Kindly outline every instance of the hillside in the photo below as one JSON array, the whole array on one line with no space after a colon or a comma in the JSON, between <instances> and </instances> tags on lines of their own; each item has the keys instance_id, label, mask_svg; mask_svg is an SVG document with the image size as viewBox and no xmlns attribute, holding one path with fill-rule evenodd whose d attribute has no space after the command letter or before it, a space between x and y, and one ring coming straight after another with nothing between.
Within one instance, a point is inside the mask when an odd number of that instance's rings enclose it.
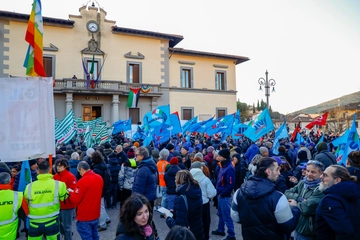
<instances>
[{"instance_id":1,"label":"hillside","mask_svg":"<svg viewBox=\"0 0 360 240\"><path fill-rule=\"evenodd\" d=\"M302 109L297 111L290 114L288 115L296 115L300 113L311 114L321 113L323 111L339 106L344 106L353 103L359 103L360 105L360 91L357 92L339 97L332 100L327 101L317 105Z\"/></svg>"}]
</instances>

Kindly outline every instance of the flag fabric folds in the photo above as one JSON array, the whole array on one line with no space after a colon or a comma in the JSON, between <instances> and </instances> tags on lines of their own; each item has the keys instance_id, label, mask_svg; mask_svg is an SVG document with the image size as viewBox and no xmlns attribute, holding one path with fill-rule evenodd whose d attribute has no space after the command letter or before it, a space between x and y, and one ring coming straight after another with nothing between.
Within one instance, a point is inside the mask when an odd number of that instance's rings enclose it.
<instances>
[{"instance_id":1,"label":"flag fabric folds","mask_svg":"<svg viewBox=\"0 0 360 240\"><path fill-rule=\"evenodd\" d=\"M140 94L140 89L142 88L130 88L129 92L128 97L127 107L130 108L137 108L139 98Z\"/></svg>"},{"instance_id":2,"label":"flag fabric folds","mask_svg":"<svg viewBox=\"0 0 360 240\"><path fill-rule=\"evenodd\" d=\"M232 131L232 138L234 139L238 139L242 137L243 135L243 134L248 127L248 125L247 124L239 123L241 124L234 125Z\"/></svg>"},{"instance_id":3,"label":"flag fabric folds","mask_svg":"<svg viewBox=\"0 0 360 240\"><path fill-rule=\"evenodd\" d=\"M290 141L293 142L296 140L297 133L300 132L301 128L300 126L301 122L300 119L294 130L291 137Z\"/></svg>"},{"instance_id":4,"label":"flag fabric folds","mask_svg":"<svg viewBox=\"0 0 360 240\"><path fill-rule=\"evenodd\" d=\"M310 129L311 129L316 125L321 126L326 125L327 118L328 114L328 112L327 112L322 115L318 117L314 120L305 126L305 128Z\"/></svg>"},{"instance_id":5,"label":"flag fabric folds","mask_svg":"<svg viewBox=\"0 0 360 240\"><path fill-rule=\"evenodd\" d=\"M288 137L288 133L286 125L286 120L284 117L284 122L278 129L275 133L275 136L272 151L273 149L273 152L276 156L279 152L278 149L280 145L280 139L286 138Z\"/></svg>"},{"instance_id":6,"label":"flag fabric folds","mask_svg":"<svg viewBox=\"0 0 360 240\"><path fill-rule=\"evenodd\" d=\"M256 119L253 120L252 125L251 124L243 134L254 142L266 134L274 129L274 126L267 108L265 108L262 113L258 115Z\"/></svg>"},{"instance_id":7,"label":"flag fabric folds","mask_svg":"<svg viewBox=\"0 0 360 240\"><path fill-rule=\"evenodd\" d=\"M131 130L132 117L131 119L131 117L127 120L120 120L114 123L113 126L114 127L112 133L113 134L117 134L121 132L122 131L126 131Z\"/></svg>"},{"instance_id":8,"label":"flag fabric folds","mask_svg":"<svg viewBox=\"0 0 360 240\"><path fill-rule=\"evenodd\" d=\"M28 184L32 182L31 171L30 167L29 162L30 161L26 160L22 162L20 174L18 190L20 192L24 192L25 189L27 185Z\"/></svg>"},{"instance_id":9,"label":"flag fabric folds","mask_svg":"<svg viewBox=\"0 0 360 240\"><path fill-rule=\"evenodd\" d=\"M170 115L171 127L172 127L171 132L172 135L175 134L181 133L182 131L180 120L178 113L179 112L175 112Z\"/></svg>"},{"instance_id":10,"label":"flag fabric folds","mask_svg":"<svg viewBox=\"0 0 360 240\"><path fill-rule=\"evenodd\" d=\"M344 140L343 144L343 153L338 155L337 160L338 164L341 165L346 166L346 162L348 154L353 151L359 150L359 138L356 127L356 116L354 113L352 125L351 127L345 136L343 140ZM342 147L340 146L339 146L340 148Z\"/></svg>"},{"instance_id":11,"label":"flag fabric folds","mask_svg":"<svg viewBox=\"0 0 360 240\"><path fill-rule=\"evenodd\" d=\"M170 106L169 104L167 105L160 106L155 109L151 111L146 113L143 118L143 122L145 126L146 124L150 130L151 129L162 125L165 124L170 126L171 122L170 117Z\"/></svg>"},{"instance_id":12,"label":"flag fabric folds","mask_svg":"<svg viewBox=\"0 0 360 240\"><path fill-rule=\"evenodd\" d=\"M82 59L82 64L84 72L86 76L86 83L87 89L89 88L90 84L90 75L84 61L84 59Z\"/></svg>"},{"instance_id":13,"label":"flag fabric folds","mask_svg":"<svg viewBox=\"0 0 360 240\"><path fill-rule=\"evenodd\" d=\"M65 144L69 142L77 133L76 125L74 115L72 108L66 115L65 117L59 124L55 130L55 140L56 138L58 144L63 142Z\"/></svg>"},{"instance_id":14,"label":"flag fabric folds","mask_svg":"<svg viewBox=\"0 0 360 240\"><path fill-rule=\"evenodd\" d=\"M26 75L31 76L36 76L47 77L44 69L43 60L43 23L41 1L39 0L34 0L32 6L32 10L29 19L25 39L29 44L23 67L24 66L26 69Z\"/></svg>"},{"instance_id":15,"label":"flag fabric folds","mask_svg":"<svg viewBox=\"0 0 360 240\"><path fill-rule=\"evenodd\" d=\"M93 147L92 146L92 131L90 130L90 126L88 125L85 132L84 136L84 140L87 148Z\"/></svg>"},{"instance_id":16,"label":"flag fabric folds","mask_svg":"<svg viewBox=\"0 0 360 240\"><path fill-rule=\"evenodd\" d=\"M197 116L195 117L194 117L189 120L184 124L182 126L182 131L184 135L188 130L191 125L197 123L198 119L198 116Z\"/></svg>"},{"instance_id":17,"label":"flag fabric folds","mask_svg":"<svg viewBox=\"0 0 360 240\"><path fill-rule=\"evenodd\" d=\"M191 124L187 130L187 131L192 132L202 132L202 133L206 131L204 130L208 127L207 124L213 120L214 116L212 116L212 117L204 121L192 124Z\"/></svg>"}]
</instances>

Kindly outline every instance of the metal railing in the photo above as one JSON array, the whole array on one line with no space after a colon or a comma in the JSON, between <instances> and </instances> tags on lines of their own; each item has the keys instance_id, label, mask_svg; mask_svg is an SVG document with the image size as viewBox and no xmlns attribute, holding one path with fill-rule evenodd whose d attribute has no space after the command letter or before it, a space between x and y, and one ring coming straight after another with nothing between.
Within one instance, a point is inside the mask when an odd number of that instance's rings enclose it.
<instances>
[{"instance_id":1,"label":"metal railing","mask_svg":"<svg viewBox=\"0 0 360 240\"><path fill-rule=\"evenodd\" d=\"M55 85L54 90L68 89L69 90L94 90L94 91L98 90L123 91L127 92L129 91L131 87L141 87L143 86L150 87L150 92L153 93L158 93L162 92L160 90L161 84L147 84L129 83L125 83L121 81L116 81L102 80L97 83L94 88L90 88L90 86L87 86L87 81L83 79L61 79L63 80L56 79L55 81Z\"/></svg>"}]
</instances>

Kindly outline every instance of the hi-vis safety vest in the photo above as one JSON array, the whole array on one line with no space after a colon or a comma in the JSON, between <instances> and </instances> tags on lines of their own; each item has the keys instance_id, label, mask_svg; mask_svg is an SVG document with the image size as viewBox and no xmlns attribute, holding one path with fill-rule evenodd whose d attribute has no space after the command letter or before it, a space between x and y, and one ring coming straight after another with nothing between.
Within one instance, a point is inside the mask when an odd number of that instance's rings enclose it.
<instances>
[{"instance_id":1,"label":"hi-vis safety vest","mask_svg":"<svg viewBox=\"0 0 360 240\"><path fill-rule=\"evenodd\" d=\"M48 220L55 217L59 214L60 209L59 192L61 197L67 194L66 185L62 182L51 179L52 176L43 176L39 178L40 174L37 181L31 183L27 186L25 190L24 195L27 200L29 209L29 213L28 217L32 220L43 222L43 221Z\"/></svg>"},{"instance_id":2,"label":"hi-vis safety vest","mask_svg":"<svg viewBox=\"0 0 360 240\"><path fill-rule=\"evenodd\" d=\"M0 239L15 239L17 231L18 223L18 218L17 213L21 206L23 199L22 193L10 190L0 190Z\"/></svg>"},{"instance_id":3,"label":"hi-vis safety vest","mask_svg":"<svg viewBox=\"0 0 360 240\"><path fill-rule=\"evenodd\" d=\"M170 163L165 160L162 160L157 163L159 165L157 165L159 177L159 186L164 187L166 187L165 178L164 180L166 166Z\"/></svg>"}]
</instances>

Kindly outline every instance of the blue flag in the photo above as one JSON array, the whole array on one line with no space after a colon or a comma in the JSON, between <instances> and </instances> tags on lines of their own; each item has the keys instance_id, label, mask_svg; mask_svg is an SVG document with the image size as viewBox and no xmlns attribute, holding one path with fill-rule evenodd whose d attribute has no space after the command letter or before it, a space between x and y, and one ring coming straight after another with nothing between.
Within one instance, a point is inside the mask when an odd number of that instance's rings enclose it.
<instances>
[{"instance_id":1,"label":"blue flag","mask_svg":"<svg viewBox=\"0 0 360 240\"><path fill-rule=\"evenodd\" d=\"M131 117L127 120L120 120L114 123L113 125L114 129L113 128L112 134L116 134L121 132L122 131L126 131L131 130L132 117L131 119Z\"/></svg>"},{"instance_id":2,"label":"blue flag","mask_svg":"<svg viewBox=\"0 0 360 240\"><path fill-rule=\"evenodd\" d=\"M224 116L208 122L205 125L204 133L205 131L208 135L212 135L220 132L225 134L222 135L226 135L229 131L231 135L231 133L234 119L234 114L231 114Z\"/></svg>"},{"instance_id":3,"label":"blue flag","mask_svg":"<svg viewBox=\"0 0 360 240\"><path fill-rule=\"evenodd\" d=\"M178 114L178 112L177 112L170 114L170 119L172 128L171 131L171 135L181 133L182 131L180 120Z\"/></svg>"},{"instance_id":4,"label":"blue flag","mask_svg":"<svg viewBox=\"0 0 360 240\"><path fill-rule=\"evenodd\" d=\"M243 135L243 134L248 127L248 125L240 123L241 124L234 125L232 131L232 138L234 139L238 139L242 137Z\"/></svg>"},{"instance_id":5,"label":"blue flag","mask_svg":"<svg viewBox=\"0 0 360 240\"><path fill-rule=\"evenodd\" d=\"M185 134L188 130L191 125L197 123L198 120L198 116L195 117L187 121L182 127L182 131L184 131L181 133Z\"/></svg>"},{"instance_id":6,"label":"blue flag","mask_svg":"<svg viewBox=\"0 0 360 240\"><path fill-rule=\"evenodd\" d=\"M247 129L243 134L254 142L266 134L274 129L274 126L267 108L265 108L262 113L258 115L256 119L254 119L252 123Z\"/></svg>"},{"instance_id":7,"label":"blue flag","mask_svg":"<svg viewBox=\"0 0 360 240\"><path fill-rule=\"evenodd\" d=\"M214 116L205 121L196 123L191 125L190 126L187 131L192 132L202 132L202 133L204 132L206 128L208 123L213 120Z\"/></svg>"},{"instance_id":8,"label":"blue flag","mask_svg":"<svg viewBox=\"0 0 360 240\"><path fill-rule=\"evenodd\" d=\"M237 125L241 123L240 112L239 108L235 114L234 123L234 125Z\"/></svg>"},{"instance_id":9,"label":"blue flag","mask_svg":"<svg viewBox=\"0 0 360 240\"><path fill-rule=\"evenodd\" d=\"M356 116L354 113L352 125L348 132L347 131L347 135L344 139L345 146L344 150L342 154L338 156L337 161L339 165L341 165L346 166L346 162L348 154L353 151L359 150L359 138L356 127Z\"/></svg>"},{"instance_id":10,"label":"blue flag","mask_svg":"<svg viewBox=\"0 0 360 240\"><path fill-rule=\"evenodd\" d=\"M278 149L280 145L279 140L280 142L280 139L286 138L288 137L288 133L286 125L286 120L284 117L284 122L279 128L276 132L275 135L273 146L272 150L275 155L278 155L279 153Z\"/></svg>"},{"instance_id":11,"label":"blue flag","mask_svg":"<svg viewBox=\"0 0 360 240\"><path fill-rule=\"evenodd\" d=\"M304 143L305 140L304 139L300 133L298 132L296 136L295 142L299 145L302 143Z\"/></svg>"},{"instance_id":12,"label":"blue flag","mask_svg":"<svg viewBox=\"0 0 360 240\"><path fill-rule=\"evenodd\" d=\"M170 105L168 104L169 105L160 106L153 110L145 114L144 118L143 119L144 125L147 125L150 129L153 128L160 126L164 124L171 125L170 114Z\"/></svg>"}]
</instances>

